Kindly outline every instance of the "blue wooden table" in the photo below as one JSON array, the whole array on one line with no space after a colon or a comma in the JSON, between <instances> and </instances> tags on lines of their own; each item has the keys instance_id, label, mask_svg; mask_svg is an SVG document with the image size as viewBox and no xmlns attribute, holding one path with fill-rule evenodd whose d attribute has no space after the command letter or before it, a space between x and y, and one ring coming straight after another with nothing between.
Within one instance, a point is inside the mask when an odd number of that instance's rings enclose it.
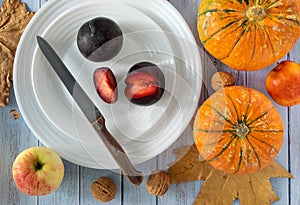
<instances>
[{"instance_id":1,"label":"blue wooden table","mask_svg":"<svg viewBox=\"0 0 300 205\"><path fill-rule=\"evenodd\" d=\"M18 119L13 119L9 113L13 110L19 111L12 88L10 92L9 104L5 108L0 107L0 205L32 205L36 204L41 205L86 205L101 204L92 197L90 190L91 183L101 176L106 176L112 179L115 183L117 187L117 193L116 198L107 204L142 205L156 205L160 204L173 205L173 204L188 205L192 204L197 195L200 190L202 183L201 181L172 185L167 193L162 197L156 197L147 193L145 186L145 179L142 185L135 187L130 184L122 174L107 170L100 170L83 167L64 160L65 168L65 176L61 185L55 193L46 196L34 197L25 195L17 189L13 181L11 171L12 164L18 153L27 148L39 145L42 145L27 126L22 117ZM300 106L284 107L276 105L280 113L285 124L285 136L283 146L276 160L294 176L294 179L271 179L272 185L280 200L273 204L284 205L296 205L300 204L300 152ZM268 95L265 86L265 78L274 65L260 71L252 72L238 72L231 69L218 61L211 58L217 70L223 70L232 73L236 79L236 84L243 85L257 89ZM187 22L199 43L196 25L198 7L201 0L171 0L170 3L180 12ZM155 166L158 168L165 167L163 158L167 155L171 155L173 148L169 148L168 150L154 159L144 163L140 166L147 167L151 167ZM300 63L300 40L294 48L284 59L289 59ZM45 0L25 0L28 8L33 11L36 11L46 3ZM180 143L185 144L185 140L192 135L191 127L187 127L186 131L183 133L177 142L177 148ZM211 62L203 61L204 69L209 69ZM204 91L201 96L201 102L208 96ZM236 200L235 204L240 204ZM0 4L4 1L0 0Z\"/></svg>"}]
</instances>

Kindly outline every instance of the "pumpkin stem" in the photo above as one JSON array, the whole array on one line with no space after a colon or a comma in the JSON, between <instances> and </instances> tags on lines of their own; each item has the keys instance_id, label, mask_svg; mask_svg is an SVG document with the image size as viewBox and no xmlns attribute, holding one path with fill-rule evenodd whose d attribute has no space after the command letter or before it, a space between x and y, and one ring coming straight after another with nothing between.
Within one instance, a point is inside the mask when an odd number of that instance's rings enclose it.
<instances>
[{"instance_id":1,"label":"pumpkin stem","mask_svg":"<svg viewBox=\"0 0 300 205\"><path fill-rule=\"evenodd\" d=\"M264 19L267 15L267 14L264 8L260 6L251 6L253 7L249 7L246 12L246 15L250 21L259 21Z\"/></svg>"},{"instance_id":2,"label":"pumpkin stem","mask_svg":"<svg viewBox=\"0 0 300 205\"><path fill-rule=\"evenodd\" d=\"M250 131L249 127L244 123L241 123L236 126L235 127L236 135L241 138L245 138L248 134Z\"/></svg>"}]
</instances>

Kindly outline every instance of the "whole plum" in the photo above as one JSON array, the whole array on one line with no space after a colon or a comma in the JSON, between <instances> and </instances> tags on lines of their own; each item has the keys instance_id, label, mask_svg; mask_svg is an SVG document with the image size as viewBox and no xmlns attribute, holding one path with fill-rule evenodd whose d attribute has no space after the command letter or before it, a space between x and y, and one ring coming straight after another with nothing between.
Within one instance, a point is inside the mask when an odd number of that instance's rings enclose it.
<instances>
[{"instance_id":1,"label":"whole plum","mask_svg":"<svg viewBox=\"0 0 300 205\"><path fill-rule=\"evenodd\" d=\"M106 61L111 59L117 55L121 49L123 44L123 34L121 29L117 23L110 19L105 17L97 17L83 24L80 28L77 35L77 45L79 50L84 57L90 60L95 62L99 62Z\"/></svg>"}]
</instances>

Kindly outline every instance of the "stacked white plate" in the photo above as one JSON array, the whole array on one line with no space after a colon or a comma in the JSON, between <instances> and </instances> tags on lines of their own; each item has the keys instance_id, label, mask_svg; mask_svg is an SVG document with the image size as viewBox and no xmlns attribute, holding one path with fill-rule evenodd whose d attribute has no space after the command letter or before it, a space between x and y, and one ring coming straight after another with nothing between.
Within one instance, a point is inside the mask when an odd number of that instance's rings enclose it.
<instances>
[{"instance_id":1,"label":"stacked white plate","mask_svg":"<svg viewBox=\"0 0 300 205\"><path fill-rule=\"evenodd\" d=\"M120 142L134 164L139 164L156 156L165 150L179 137L190 121L197 106L202 84L200 55L192 33L183 18L169 2L161 0L50 0L35 15L26 28L21 38L15 58L14 71L14 86L16 98L21 112L30 129L42 143L58 152L62 157L74 163L87 167L103 169L113 169L118 168L116 164L73 100L72 96L68 93L38 48L36 40L37 35L44 37L56 50L79 83L101 111L106 119L107 126L112 135ZM81 25L96 17L107 17L113 19L122 29L124 36L123 46L119 54L109 61L97 63L87 60L80 54L76 43L77 33ZM165 92L161 99L152 106L140 106L130 103L123 94L125 85L124 80L128 71L132 65L145 61L155 63L162 69L166 80ZM94 70L100 67L109 67L115 73L118 83L119 99L117 103L110 105L103 102L98 96L94 87L92 78Z\"/></svg>"}]
</instances>

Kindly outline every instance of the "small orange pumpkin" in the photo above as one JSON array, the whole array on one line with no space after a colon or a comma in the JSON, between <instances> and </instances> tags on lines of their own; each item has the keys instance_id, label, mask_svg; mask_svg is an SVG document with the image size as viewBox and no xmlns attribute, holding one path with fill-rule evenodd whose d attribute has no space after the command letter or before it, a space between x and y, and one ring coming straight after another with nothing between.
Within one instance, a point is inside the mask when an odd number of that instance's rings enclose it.
<instances>
[{"instance_id":1,"label":"small orange pumpkin","mask_svg":"<svg viewBox=\"0 0 300 205\"><path fill-rule=\"evenodd\" d=\"M254 70L258 70L268 66L280 59L292 49L300 36L300 6L299 0L245 0L202 0L199 8L198 19L198 30L200 39L207 51L212 55L234 69L247 71Z\"/></svg>"},{"instance_id":2,"label":"small orange pumpkin","mask_svg":"<svg viewBox=\"0 0 300 205\"><path fill-rule=\"evenodd\" d=\"M262 93L254 89L241 86L231 86L220 90L215 93L204 102L199 109L195 118L193 135L196 146L201 156L217 169L222 170L230 174L247 174L252 173L266 166L272 162L278 153L281 147L284 135L283 130L283 123L280 115L269 99Z\"/></svg>"}]
</instances>

